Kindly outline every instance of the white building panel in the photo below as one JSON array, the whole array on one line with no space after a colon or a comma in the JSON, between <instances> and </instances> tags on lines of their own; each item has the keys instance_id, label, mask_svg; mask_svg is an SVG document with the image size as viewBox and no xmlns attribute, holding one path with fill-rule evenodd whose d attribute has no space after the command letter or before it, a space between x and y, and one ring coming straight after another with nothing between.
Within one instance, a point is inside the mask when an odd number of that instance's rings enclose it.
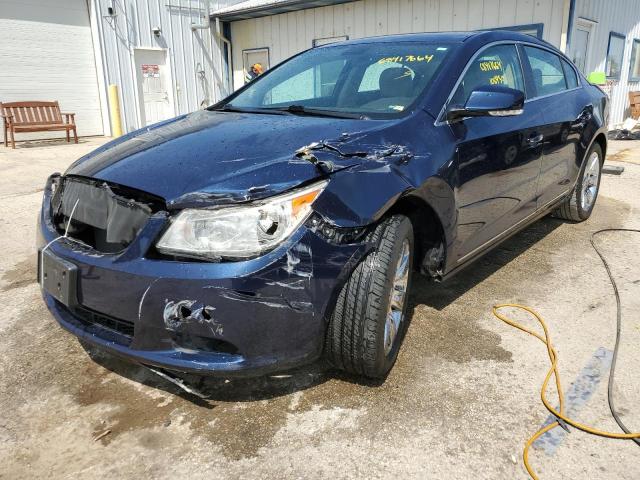
<instances>
[{"instance_id":1,"label":"white building panel","mask_svg":"<svg viewBox=\"0 0 640 480\"><path fill-rule=\"evenodd\" d=\"M223 77L224 67L219 40L215 34L215 23L204 29L193 29L192 26L208 24L210 9L220 8L229 2L208 2L204 0L91 0L96 12L102 45L106 83L119 85L123 129L126 133L150 123L144 113L149 106L144 97L145 93L142 66L135 58L150 57L136 52L150 50L165 51L167 56L166 68L170 69L168 89L168 108L165 116L171 117L191 112L212 104L227 94L226 82ZM159 28L159 33L155 34L153 28ZM114 12L109 13L110 6Z\"/></svg>"},{"instance_id":2,"label":"white building panel","mask_svg":"<svg viewBox=\"0 0 640 480\"><path fill-rule=\"evenodd\" d=\"M86 0L61 0L54 2L46 0L0 0L0 102L23 101L58 101L63 112L75 112L79 136L103 135L103 129L91 31ZM64 132L39 132L31 134L17 134L17 140L58 137L64 136Z\"/></svg>"},{"instance_id":3,"label":"white building panel","mask_svg":"<svg viewBox=\"0 0 640 480\"><path fill-rule=\"evenodd\" d=\"M611 102L611 110L610 123L614 125L623 121L629 114L629 103L628 92L640 90L640 82L629 82L630 62L632 50L633 40L640 39L640 0L617 0L613 1L595 0L577 0L573 24L575 30L575 24L581 19L593 21L593 26L591 30L591 52L587 60L585 68L586 72L597 71L606 71L606 59L610 32L615 32L625 36L625 46L620 79L610 82L605 89L610 96Z\"/></svg>"},{"instance_id":4,"label":"white building panel","mask_svg":"<svg viewBox=\"0 0 640 480\"><path fill-rule=\"evenodd\" d=\"M268 48L271 67L296 53L312 47L313 39L347 36L351 39L381 35L435 31L470 30L536 24L544 24L543 38L556 45L561 45L568 21L569 0L360 0L355 2L315 8L232 22L231 32L233 45L234 87L239 88L244 82L243 50L254 48Z\"/></svg>"}]
</instances>

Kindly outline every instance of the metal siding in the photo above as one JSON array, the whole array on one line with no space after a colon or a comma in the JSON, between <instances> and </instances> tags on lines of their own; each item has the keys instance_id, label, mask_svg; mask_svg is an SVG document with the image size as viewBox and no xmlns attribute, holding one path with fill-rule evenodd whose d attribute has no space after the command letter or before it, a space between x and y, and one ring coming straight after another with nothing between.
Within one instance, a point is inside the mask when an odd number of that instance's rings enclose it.
<instances>
[{"instance_id":1,"label":"metal siding","mask_svg":"<svg viewBox=\"0 0 640 480\"><path fill-rule=\"evenodd\" d=\"M79 136L103 135L102 116L89 16L85 0L66 0L53 3L44 0L6 1L0 2L0 63L1 67L0 102L40 100L45 101L59 101L62 112L75 112ZM61 137L65 132L17 133L18 141L27 139Z\"/></svg>"},{"instance_id":2,"label":"metal siding","mask_svg":"<svg viewBox=\"0 0 640 480\"><path fill-rule=\"evenodd\" d=\"M628 82L631 52L633 39L640 39L640 2L636 0L616 0L615 7L613 2L606 0L582 0L577 2L574 18L574 26L577 19L582 18L593 20L598 22L592 30L592 47L590 60L586 67L587 72L594 71L605 71L606 58L610 32L614 31L622 34L626 37L624 54L622 66L621 78L611 86L611 108L610 125L614 125L623 121L629 114L629 105L628 92L640 90L640 82Z\"/></svg>"},{"instance_id":3,"label":"metal siding","mask_svg":"<svg viewBox=\"0 0 640 480\"><path fill-rule=\"evenodd\" d=\"M231 23L233 48L234 70L234 87L239 88L244 82L242 67L242 53L243 49L266 47L270 48L270 63L272 67L294 54L311 47L313 39L346 35L351 39L369 36L417 32L477 29L537 23L545 23L543 38L559 46L563 27L562 23L564 0L360 0L350 3L306 9L295 14L297 30L293 26L294 13L288 13L237 21Z\"/></svg>"},{"instance_id":4,"label":"metal siding","mask_svg":"<svg viewBox=\"0 0 640 480\"><path fill-rule=\"evenodd\" d=\"M134 48L167 48L172 84L172 94L175 114L179 115L193 111L218 101L226 95L222 69L223 63L221 46L215 34L215 23L208 29L191 30L191 24L203 24L209 20L205 0L92 0L97 7L104 47L105 74L108 82L118 84L120 91L123 128L127 132L141 127L139 106L140 102L134 58ZM220 8L232 2L210 2L211 8ZM155 37L152 32L152 27L161 27L161 36ZM115 8L116 16L108 17L107 8L111 6Z\"/></svg>"}]
</instances>

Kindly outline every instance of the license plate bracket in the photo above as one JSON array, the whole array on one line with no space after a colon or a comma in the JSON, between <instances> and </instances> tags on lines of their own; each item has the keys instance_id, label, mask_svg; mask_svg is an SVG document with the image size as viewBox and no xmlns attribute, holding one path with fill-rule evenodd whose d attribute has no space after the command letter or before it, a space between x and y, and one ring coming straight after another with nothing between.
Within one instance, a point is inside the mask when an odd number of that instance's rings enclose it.
<instances>
[{"instance_id":1,"label":"license plate bracket","mask_svg":"<svg viewBox=\"0 0 640 480\"><path fill-rule=\"evenodd\" d=\"M77 293L78 271L78 267L72 263L65 260L46 250L38 254L38 280L44 290L67 307L72 307L78 304Z\"/></svg>"}]
</instances>

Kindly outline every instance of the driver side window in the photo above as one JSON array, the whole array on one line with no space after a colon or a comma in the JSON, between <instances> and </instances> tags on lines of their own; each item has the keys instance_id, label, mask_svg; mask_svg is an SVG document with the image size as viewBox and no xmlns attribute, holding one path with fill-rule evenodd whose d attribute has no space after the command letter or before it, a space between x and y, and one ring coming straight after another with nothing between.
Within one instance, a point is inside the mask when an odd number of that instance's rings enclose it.
<instances>
[{"instance_id":1,"label":"driver side window","mask_svg":"<svg viewBox=\"0 0 640 480\"><path fill-rule=\"evenodd\" d=\"M525 90L522 71L515 45L498 45L486 49L472 61L452 99L452 104L464 105L473 91L483 86L490 85L501 85L523 91Z\"/></svg>"}]
</instances>

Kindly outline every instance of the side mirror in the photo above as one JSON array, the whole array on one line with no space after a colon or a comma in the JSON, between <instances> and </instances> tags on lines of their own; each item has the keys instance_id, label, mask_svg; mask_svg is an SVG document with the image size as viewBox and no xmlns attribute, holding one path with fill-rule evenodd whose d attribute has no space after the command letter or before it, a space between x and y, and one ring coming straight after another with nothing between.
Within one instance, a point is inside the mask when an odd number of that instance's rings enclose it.
<instances>
[{"instance_id":1,"label":"side mirror","mask_svg":"<svg viewBox=\"0 0 640 480\"><path fill-rule=\"evenodd\" d=\"M478 88L472 92L464 106L450 106L447 112L447 120L451 122L457 121L466 117L489 116L513 116L522 114L524 106L525 97L524 92L506 87L497 85L486 85Z\"/></svg>"}]
</instances>

